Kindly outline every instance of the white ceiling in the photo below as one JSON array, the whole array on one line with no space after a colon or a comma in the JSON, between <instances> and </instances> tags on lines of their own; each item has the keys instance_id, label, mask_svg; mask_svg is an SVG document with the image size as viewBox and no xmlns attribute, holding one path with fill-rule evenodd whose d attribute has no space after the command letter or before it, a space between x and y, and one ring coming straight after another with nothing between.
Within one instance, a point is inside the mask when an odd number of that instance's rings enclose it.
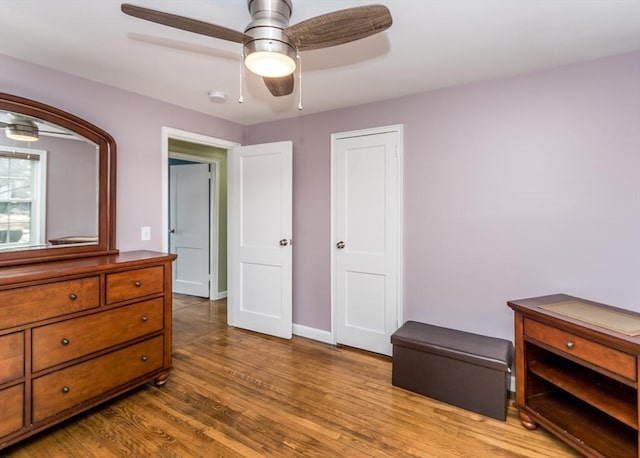
<instances>
[{"instance_id":1,"label":"white ceiling","mask_svg":"<svg viewBox=\"0 0 640 458\"><path fill-rule=\"evenodd\" d=\"M574 62L640 50L640 0L294 0L291 24L335 10L383 2L392 12L394 24L388 31L359 41L332 48L302 53L303 89L303 115L402 96L475 81L514 75ZM0 53L22 59L246 125L297 116L298 91L289 97L273 98L264 87L260 78L247 72L244 83L244 103L238 104L241 45L170 28L130 17L120 12L121 0L0 0ZM133 4L194 18L242 31L250 19L245 0L126 0ZM213 104L207 97L208 91L223 91L229 95L225 104Z\"/></svg>"}]
</instances>

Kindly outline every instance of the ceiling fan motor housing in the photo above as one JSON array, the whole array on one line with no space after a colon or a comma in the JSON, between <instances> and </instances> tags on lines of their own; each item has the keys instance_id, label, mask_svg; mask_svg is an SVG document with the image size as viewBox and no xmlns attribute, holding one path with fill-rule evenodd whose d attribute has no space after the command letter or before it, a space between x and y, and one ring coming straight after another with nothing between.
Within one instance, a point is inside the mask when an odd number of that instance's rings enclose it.
<instances>
[{"instance_id":1,"label":"ceiling fan motor housing","mask_svg":"<svg viewBox=\"0 0 640 458\"><path fill-rule=\"evenodd\" d=\"M9 113L9 123L0 122L0 126L5 128L5 132L8 138L23 141L36 141L39 137L39 131L37 125L32 119L11 113Z\"/></svg>"},{"instance_id":2,"label":"ceiling fan motor housing","mask_svg":"<svg viewBox=\"0 0 640 458\"><path fill-rule=\"evenodd\" d=\"M244 55L247 56L255 52L273 52L286 55L295 61L296 55L296 47L293 41L283 32L288 26L292 11L292 4L291 0L248 0L248 6L252 20L243 32L251 38L244 41Z\"/></svg>"}]
</instances>

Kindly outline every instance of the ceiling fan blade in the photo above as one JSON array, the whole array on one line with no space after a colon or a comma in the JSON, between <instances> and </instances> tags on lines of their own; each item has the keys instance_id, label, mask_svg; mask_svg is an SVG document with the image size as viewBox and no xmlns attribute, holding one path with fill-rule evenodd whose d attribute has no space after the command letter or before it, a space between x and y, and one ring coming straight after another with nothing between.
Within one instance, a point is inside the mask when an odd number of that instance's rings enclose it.
<instances>
[{"instance_id":1,"label":"ceiling fan blade","mask_svg":"<svg viewBox=\"0 0 640 458\"><path fill-rule=\"evenodd\" d=\"M387 7L382 5L370 5L341 10L318 16L301 22L285 29L285 33L296 45L299 51L319 49L334 46L364 38L386 30L392 25L392 17Z\"/></svg>"},{"instance_id":2,"label":"ceiling fan blade","mask_svg":"<svg viewBox=\"0 0 640 458\"><path fill-rule=\"evenodd\" d=\"M216 38L238 43L242 43L248 36L241 32L198 20L172 14L146 8L125 3L121 5L121 9L125 14L148 21L187 31Z\"/></svg>"},{"instance_id":3,"label":"ceiling fan blade","mask_svg":"<svg viewBox=\"0 0 640 458\"><path fill-rule=\"evenodd\" d=\"M49 134L53 136L64 136L75 137L74 133L62 131L54 131L44 130L38 129L39 133L44 134Z\"/></svg>"},{"instance_id":4,"label":"ceiling fan blade","mask_svg":"<svg viewBox=\"0 0 640 458\"><path fill-rule=\"evenodd\" d=\"M263 77L263 80L266 86L273 96L279 97L289 95L293 93L294 85L294 78L293 73L289 75L284 77L277 78L273 78Z\"/></svg>"}]
</instances>

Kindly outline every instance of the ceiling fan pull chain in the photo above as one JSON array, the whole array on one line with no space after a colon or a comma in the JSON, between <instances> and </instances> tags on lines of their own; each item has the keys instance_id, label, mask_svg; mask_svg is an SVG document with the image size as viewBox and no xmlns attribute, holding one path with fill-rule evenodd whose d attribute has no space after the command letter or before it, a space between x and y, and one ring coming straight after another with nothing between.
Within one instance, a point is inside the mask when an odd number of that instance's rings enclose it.
<instances>
[{"instance_id":1,"label":"ceiling fan pull chain","mask_svg":"<svg viewBox=\"0 0 640 458\"><path fill-rule=\"evenodd\" d=\"M298 52L296 56L296 57L298 61L298 66L299 76L298 78L299 82L298 87L299 85L299 98L298 111L302 111L303 108L302 103L302 70L301 57Z\"/></svg>"},{"instance_id":2,"label":"ceiling fan pull chain","mask_svg":"<svg viewBox=\"0 0 640 458\"><path fill-rule=\"evenodd\" d=\"M239 96L238 103L241 104L243 103L243 84L244 62L244 49L241 54L240 66L239 79Z\"/></svg>"}]
</instances>

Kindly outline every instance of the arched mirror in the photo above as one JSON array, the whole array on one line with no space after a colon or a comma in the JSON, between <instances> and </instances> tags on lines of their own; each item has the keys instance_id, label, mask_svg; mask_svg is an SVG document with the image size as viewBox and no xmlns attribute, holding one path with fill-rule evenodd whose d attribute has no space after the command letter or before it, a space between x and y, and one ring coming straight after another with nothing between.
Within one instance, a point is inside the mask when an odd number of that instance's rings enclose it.
<instances>
[{"instance_id":1,"label":"arched mirror","mask_svg":"<svg viewBox=\"0 0 640 458\"><path fill-rule=\"evenodd\" d=\"M38 102L0 92L0 266L115 253L115 181L116 149L115 142L109 134L88 122L64 111Z\"/></svg>"}]
</instances>

